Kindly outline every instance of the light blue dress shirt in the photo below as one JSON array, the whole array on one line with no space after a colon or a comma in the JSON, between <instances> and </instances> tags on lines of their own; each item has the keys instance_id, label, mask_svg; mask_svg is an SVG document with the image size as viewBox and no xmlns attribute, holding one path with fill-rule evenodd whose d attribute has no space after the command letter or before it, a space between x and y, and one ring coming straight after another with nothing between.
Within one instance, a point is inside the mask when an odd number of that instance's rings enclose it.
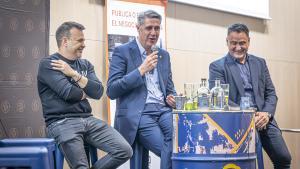
<instances>
[{"instance_id":1,"label":"light blue dress shirt","mask_svg":"<svg viewBox=\"0 0 300 169\"><path fill-rule=\"evenodd\" d=\"M145 75L147 89L148 91L147 95L146 104L149 103L158 103L164 105L165 105L163 91L162 93L161 88L159 82L157 67L155 67L151 73L147 72ZM142 59L143 62L146 59L147 55L146 51L141 44L138 39L139 38L136 38L136 42L137 42Z\"/></svg>"}]
</instances>

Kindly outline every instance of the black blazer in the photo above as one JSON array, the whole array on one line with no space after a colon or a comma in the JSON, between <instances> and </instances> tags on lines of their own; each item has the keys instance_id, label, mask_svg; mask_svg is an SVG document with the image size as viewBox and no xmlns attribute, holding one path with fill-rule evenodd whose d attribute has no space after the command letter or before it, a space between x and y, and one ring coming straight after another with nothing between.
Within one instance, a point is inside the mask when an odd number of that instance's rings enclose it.
<instances>
[{"instance_id":1,"label":"black blazer","mask_svg":"<svg viewBox=\"0 0 300 169\"><path fill-rule=\"evenodd\" d=\"M252 82L253 90L255 98L255 103L257 104L258 110L256 111L263 111L271 113L273 117L274 115L278 99L277 98L274 86L271 79L268 68L264 59L257 57L253 55L248 55L248 60ZM241 97L245 95L245 92L243 87L243 83L242 79L240 75L240 71L233 58L232 58L229 53L227 55L220 59L210 64L209 69L209 84L210 88L214 87L214 80L218 78L221 80L221 84L223 83L227 83L230 85L229 94L229 105L234 106L239 106L240 101Z\"/></svg>"}]
</instances>

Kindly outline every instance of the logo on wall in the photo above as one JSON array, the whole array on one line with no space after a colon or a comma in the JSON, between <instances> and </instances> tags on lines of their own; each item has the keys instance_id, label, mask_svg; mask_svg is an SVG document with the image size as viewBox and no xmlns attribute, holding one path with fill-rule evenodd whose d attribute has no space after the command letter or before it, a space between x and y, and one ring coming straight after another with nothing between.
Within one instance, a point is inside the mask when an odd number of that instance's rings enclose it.
<instances>
[{"instance_id":1,"label":"logo on wall","mask_svg":"<svg viewBox=\"0 0 300 169\"><path fill-rule=\"evenodd\" d=\"M45 32L46 28L45 20L41 20L39 24L39 28L41 32Z\"/></svg>"},{"instance_id":2,"label":"logo on wall","mask_svg":"<svg viewBox=\"0 0 300 169\"><path fill-rule=\"evenodd\" d=\"M33 133L33 131L32 127L29 126L25 128L25 137L32 137Z\"/></svg>"},{"instance_id":3,"label":"logo on wall","mask_svg":"<svg viewBox=\"0 0 300 169\"><path fill-rule=\"evenodd\" d=\"M25 108L25 101L21 99L19 99L18 101L17 99L16 108L16 112L24 112Z\"/></svg>"},{"instance_id":4,"label":"logo on wall","mask_svg":"<svg viewBox=\"0 0 300 169\"><path fill-rule=\"evenodd\" d=\"M32 105L31 107L33 112L38 112L40 108L39 100L35 98L34 100L33 98Z\"/></svg>"},{"instance_id":5,"label":"logo on wall","mask_svg":"<svg viewBox=\"0 0 300 169\"><path fill-rule=\"evenodd\" d=\"M34 59L38 59L40 54L40 50L38 46L34 46L32 49L32 55Z\"/></svg>"},{"instance_id":6,"label":"logo on wall","mask_svg":"<svg viewBox=\"0 0 300 169\"><path fill-rule=\"evenodd\" d=\"M19 59L23 59L25 56L25 47L24 46L21 46L17 47L17 56Z\"/></svg>"},{"instance_id":7,"label":"logo on wall","mask_svg":"<svg viewBox=\"0 0 300 169\"><path fill-rule=\"evenodd\" d=\"M2 57L6 58L10 57L11 48L7 45L3 45L1 49L1 53Z\"/></svg>"},{"instance_id":8,"label":"logo on wall","mask_svg":"<svg viewBox=\"0 0 300 169\"><path fill-rule=\"evenodd\" d=\"M9 25L9 29L12 31L16 31L18 29L19 23L18 19L16 17L12 17L14 18L11 18Z\"/></svg>"},{"instance_id":9,"label":"logo on wall","mask_svg":"<svg viewBox=\"0 0 300 169\"><path fill-rule=\"evenodd\" d=\"M17 128L10 128L9 131L9 137L14 138L16 138L18 136L18 132Z\"/></svg>"},{"instance_id":10,"label":"logo on wall","mask_svg":"<svg viewBox=\"0 0 300 169\"><path fill-rule=\"evenodd\" d=\"M32 85L33 79L33 77L31 73L25 73L25 84L28 86Z\"/></svg>"},{"instance_id":11,"label":"logo on wall","mask_svg":"<svg viewBox=\"0 0 300 169\"><path fill-rule=\"evenodd\" d=\"M27 19L25 22L25 31L27 32L31 32L34 28L34 24L32 20L31 19Z\"/></svg>"},{"instance_id":12,"label":"logo on wall","mask_svg":"<svg viewBox=\"0 0 300 169\"><path fill-rule=\"evenodd\" d=\"M5 100L1 102L1 111L6 114L9 113L11 107L11 103L10 105L9 101Z\"/></svg>"},{"instance_id":13,"label":"logo on wall","mask_svg":"<svg viewBox=\"0 0 300 169\"><path fill-rule=\"evenodd\" d=\"M39 136L44 137L45 135L46 128L43 124L43 126L40 126L39 131L38 129L39 135Z\"/></svg>"},{"instance_id":14,"label":"logo on wall","mask_svg":"<svg viewBox=\"0 0 300 169\"><path fill-rule=\"evenodd\" d=\"M17 83L17 73L10 73L9 76L9 81L11 85L16 85Z\"/></svg>"}]
</instances>

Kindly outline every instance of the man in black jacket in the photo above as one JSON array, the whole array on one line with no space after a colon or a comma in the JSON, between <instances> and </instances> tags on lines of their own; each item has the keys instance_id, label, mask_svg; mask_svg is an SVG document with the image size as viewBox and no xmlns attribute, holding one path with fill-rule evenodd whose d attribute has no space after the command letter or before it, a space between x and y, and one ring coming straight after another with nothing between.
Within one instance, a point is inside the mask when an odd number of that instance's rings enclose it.
<instances>
[{"instance_id":1,"label":"man in black jacket","mask_svg":"<svg viewBox=\"0 0 300 169\"><path fill-rule=\"evenodd\" d=\"M91 108L87 98L100 99L103 93L103 88L102 84L98 79L95 74L93 65L88 61L81 58L83 50L85 46L84 41L85 41L83 32L84 26L75 22L65 22L56 30L56 38L59 50L58 52L42 59L40 63L37 79L38 81L38 89L43 108L43 113L46 123L48 136L55 139L71 168L89 168L84 146L85 142L104 151L108 154L96 162L93 167L99 169L107 169L116 168L129 159L132 155L132 151L131 147L121 135L114 129L103 121L93 117L91 113Z\"/></svg>"},{"instance_id":2,"label":"man in black jacket","mask_svg":"<svg viewBox=\"0 0 300 169\"><path fill-rule=\"evenodd\" d=\"M274 117L277 103L277 98L274 85L273 85L268 68L264 59L247 53L250 43L249 31L246 25L242 24L233 24L228 29L227 38L226 40L229 51L227 55L220 59L210 64L209 71L210 87L212 88L215 79L220 79L222 83L226 83L230 85L229 94L229 106L239 106L242 97L248 97L250 101L250 106L257 109L255 116L255 125L258 130L259 136L263 147L272 161L275 169L289 169L291 162L291 156L279 129Z\"/></svg>"}]
</instances>

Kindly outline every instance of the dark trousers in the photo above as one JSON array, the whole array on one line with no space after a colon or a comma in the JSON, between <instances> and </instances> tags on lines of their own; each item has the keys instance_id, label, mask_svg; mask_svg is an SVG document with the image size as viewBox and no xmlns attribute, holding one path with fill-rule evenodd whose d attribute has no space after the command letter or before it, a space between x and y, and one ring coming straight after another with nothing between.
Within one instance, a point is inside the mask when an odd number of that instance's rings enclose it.
<instances>
[{"instance_id":1,"label":"dark trousers","mask_svg":"<svg viewBox=\"0 0 300 169\"><path fill-rule=\"evenodd\" d=\"M151 151L155 154L161 158L160 169L172 169L171 163L172 145L172 134L173 130L172 123L172 116L171 109L162 105L158 104L146 104L142 115L140 121L138 131L138 142L143 145L146 149Z\"/></svg>"},{"instance_id":2,"label":"dark trousers","mask_svg":"<svg viewBox=\"0 0 300 169\"><path fill-rule=\"evenodd\" d=\"M290 153L282 136L282 134L274 118L268 124L266 129L259 132L261 142L264 149L270 158L274 166L274 169L290 169L291 161L291 157Z\"/></svg>"},{"instance_id":3,"label":"dark trousers","mask_svg":"<svg viewBox=\"0 0 300 169\"><path fill-rule=\"evenodd\" d=\"M127 142L115 129L108 125L104 121L95 118L91 116L86 118L68 118L51 123L47 128L47 132L48 136L54 138L63 154L71 169L85 169L89 168L88 162L84 147L84 143L87 143L97 148L107 152L107 154L96 162L93 167L93 169L112 169L116 168L128 160L132 155L132 151L131 147Z\"/></svg>"}]
</instances>

